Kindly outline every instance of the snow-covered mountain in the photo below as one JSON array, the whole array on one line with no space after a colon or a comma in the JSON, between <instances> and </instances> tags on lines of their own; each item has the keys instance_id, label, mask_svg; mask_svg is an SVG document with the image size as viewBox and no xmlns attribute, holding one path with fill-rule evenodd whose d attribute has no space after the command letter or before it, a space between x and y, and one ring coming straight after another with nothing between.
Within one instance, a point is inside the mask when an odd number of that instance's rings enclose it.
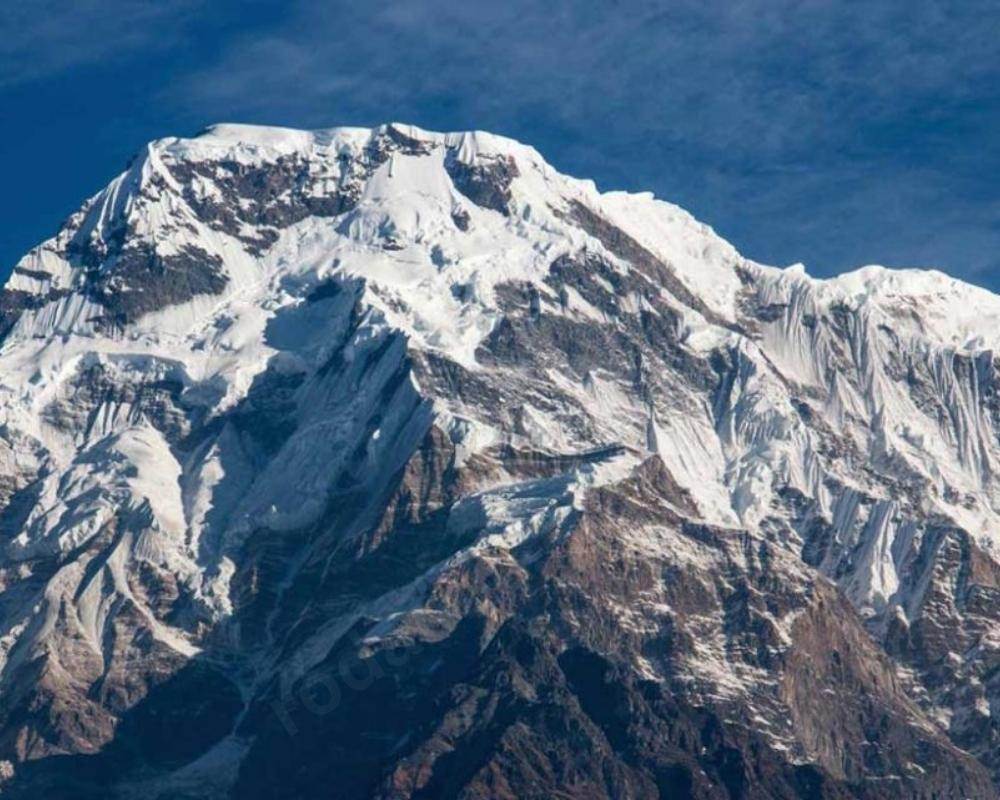
<instances>
[{"instance_id":1,"label":"snow-covered mountain","mask_svg":"<svg viewBox=\"0 0 1000 800\"><path fill-rule=\"evenodd\" d=\"M434 134L403 125L312 132L224 125L191 139L160 139L15 267L0 301L0 782L6 796L462 798L990 798L1000 785L1000 460L1000 297L934 272L865 268L830 281L753 263L684 211L648 196L606 192L555 172L534 149L488 133Z\"/></svg>"}]
</instances>

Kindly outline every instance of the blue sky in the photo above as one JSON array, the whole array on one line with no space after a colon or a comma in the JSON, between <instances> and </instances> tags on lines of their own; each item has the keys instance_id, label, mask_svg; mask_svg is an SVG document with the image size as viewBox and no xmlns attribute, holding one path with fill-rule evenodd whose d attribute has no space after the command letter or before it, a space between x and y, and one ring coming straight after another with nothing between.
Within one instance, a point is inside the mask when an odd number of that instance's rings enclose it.
<instances>
[{"instance_id":1,"label":"blue sky","mask_svg":"<svg viewBox=\"0 0 1000 800\"><path fill-rule=\"evenodd\" d=\"M813 274L828 275L866 263L936 267L1000 291L1000 4L989 2L745 0L656 3L632 0L485 3L453 0L340 2L243 0L23 0L0 7L0 213L0 272L5 272L27 248L52 233L63 218L118 172L144 141L166 135L192 135L211 122L234 121L309 127L403 121L438 130L484 128L532 143L558 168L610 188L649 190L688 209L757 261L782 265L802 260Z\"/></svg>"}]
</instances>

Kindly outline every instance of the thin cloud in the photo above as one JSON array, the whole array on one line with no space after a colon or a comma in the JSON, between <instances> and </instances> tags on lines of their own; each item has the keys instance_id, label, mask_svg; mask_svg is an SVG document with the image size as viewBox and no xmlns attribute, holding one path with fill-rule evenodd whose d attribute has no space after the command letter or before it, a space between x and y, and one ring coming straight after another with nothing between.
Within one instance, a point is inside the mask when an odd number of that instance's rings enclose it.
<instances>
[{"instance_id":1,"label":"thin cloud","mask_svg":"<svg viewBox=\"0 0 1000 800\"><path fill-rule=\"evenodd\" d=\"M170 46L181 29L192 20L194 12L203 5L203 0L159 0L155 3L144 0L28 0L24 2L7 2L0 7L0 88L13 86L64 72L77 66L125 59L140 51L159 50Z\"/></svg>"}]
</instances>

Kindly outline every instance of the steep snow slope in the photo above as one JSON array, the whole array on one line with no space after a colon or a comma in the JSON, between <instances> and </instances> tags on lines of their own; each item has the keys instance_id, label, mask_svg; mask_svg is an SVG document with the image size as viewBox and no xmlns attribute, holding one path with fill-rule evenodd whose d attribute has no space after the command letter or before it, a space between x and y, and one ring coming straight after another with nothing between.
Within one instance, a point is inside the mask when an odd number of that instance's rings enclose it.
<instances>
[{"instance_id":1,"label":"steep snow slope","mask_svg":"<svg viewBox=\"0 0 1000 800\"><path fill-rule=\"evenodd\" d=\"M359 693L332 714L306 713L299 689L335 658L370 659L419 645L461 664L478 698L511 630L556 661L523 665L521 709L552 685L576 699L557 706L585 729L612 773L639 797L657 782L713 798L734 770L761 796L992 796L983 772L1000 768L992 709L1000 700L996 542L1000 509L1000 375L994 354L1000 298L937 273L870 267L827 281L752 263L684 211L646 195L608 194L557 173L532 148L486 133L436 134L401 125L313 132L221 125L194 139L160 139L15 268L0 302L0 756L17 764L10 791L87 785L94 764L112 764L120 792L251 796L318 795L329 753L300 745L297 730L345 749L352 732L336 727L356 702L374 738L406 738L345 778L344 796L419 796L461 779L467 796L492 796L483 769L516 797L534 785L600 797L599 779L566 776L526 778L539 744L479 732L469 755L446 760L490 713L453 693L434 710L411 708L408 726L376 731ZM588 701L594 669L634 699L658 685L688 705L617 723L674 744L670 756L629 745ZM199 731L181 746L159 727L166 709L186 708L172 692L208 699L187 712ZM394 680L414 693L441 665L416 654ZM656 727L668 718L695 720L705 745ZM298 764L297 785L260 764L277 754ZM541 738L560 738L541 723L506 711ZM856 703L840 739L827 728ZM53 761L52 755L100 753L93 761ZM722 738L705 740L708 713Z\"/></svg>"}]
</instances>

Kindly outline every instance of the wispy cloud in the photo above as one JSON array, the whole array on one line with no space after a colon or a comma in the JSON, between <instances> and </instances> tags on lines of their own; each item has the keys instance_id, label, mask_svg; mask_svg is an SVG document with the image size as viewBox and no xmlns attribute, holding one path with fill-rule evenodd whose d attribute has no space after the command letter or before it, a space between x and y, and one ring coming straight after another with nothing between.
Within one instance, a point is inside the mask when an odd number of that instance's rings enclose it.
<instances>
[{"instance_id":1,"label":"wispy cloud","mask_svg":"<svg viewBox=\"0 0 1000 800\"><path fill-rule=\"evenodd\" d=\"M219 61L180 84L178 93L240 112L267 113L273 109L320 118L336 114L335 103L383 114L385 109L445 102L480 116L539 109L573 124L595 120L670 131L673 136L697 135L724 150L807 151L815 141L834 141L846 122L884 119L928 100L966 101L997 77L995 4L967 2L957 14L953 4L901 3L832 4L827 2L677 2L665 5L637 0L591 3L565 0L495 4L426 0L422 2L325 3L302 1L287 25L264 36L236 41L224 50Z\"/></svg>"},{"instance_id":2,"label":"wispy cloud","mask_svg":"<svg viewBox=\"0 0 1000 800\"><path fill-rule=\"evenodd\" d=\"M132 56L137 52L166 48L176 43L176 37L184 25L189 24L198 8L204 5L203 0L25 0L0 4L0 89L56 74L75 67L100 62L106 63Z\"/></svg>"}]
</instances>

